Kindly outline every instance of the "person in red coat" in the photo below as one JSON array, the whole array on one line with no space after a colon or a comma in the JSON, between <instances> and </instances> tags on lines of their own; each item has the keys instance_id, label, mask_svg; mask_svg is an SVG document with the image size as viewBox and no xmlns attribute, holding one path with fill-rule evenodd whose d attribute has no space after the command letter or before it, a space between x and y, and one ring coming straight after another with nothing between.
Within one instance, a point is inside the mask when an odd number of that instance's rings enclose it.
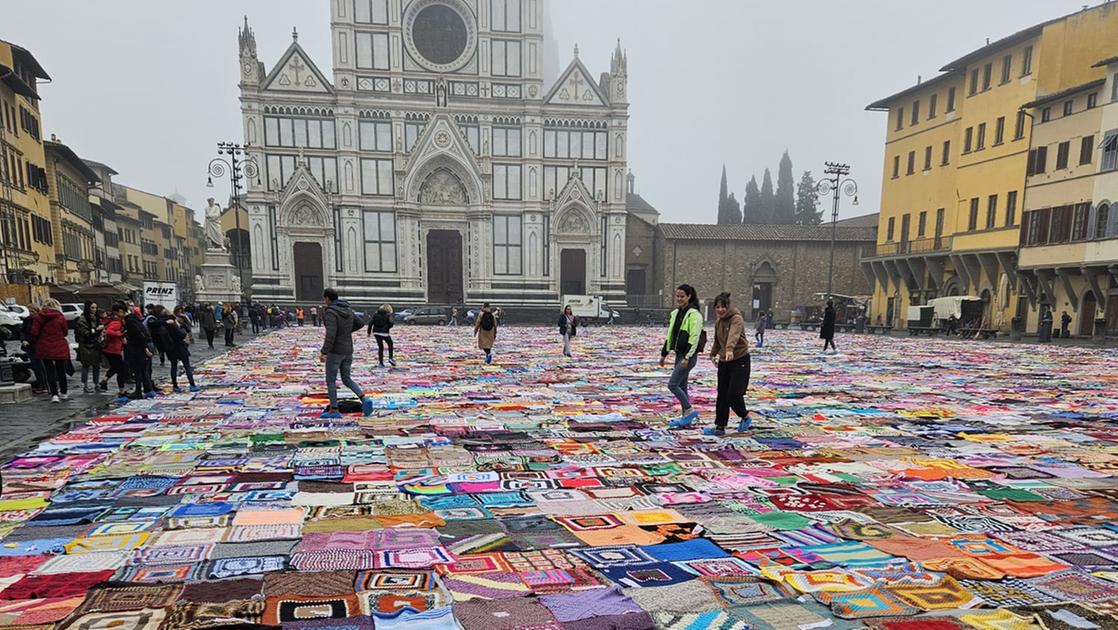
<instances>
[{"instance_id":1,"label":"person in red coat","mask_svg":"<svg viewBox=\"0 0 1118 630\"><path fill-rule=\"evenodd\" d=\"M115 375L119 397L127 396L127 392L125 387L128 370L123 359L124 333L122 315L129 310L123 302L118 302L113 305L112 314L105 324L105 343L101 350L110 368L101 381L100 390L106 391L109 378Z\"/></svg>"},{"instance_id":2,"label":"person in red coat","mask_svg":"<svg viewBox=\"0 0 1118 630\"><path fill-rule=\"evenodd\" d=\"M51 401L55 403L68 399L68 370L70 359L70 347L67 339L68 325L61 311L61 307L57 300L51 299L46 301L36 316L32 326L32 333L36 354L44 364Z\"/></svg>"}]
</instances>

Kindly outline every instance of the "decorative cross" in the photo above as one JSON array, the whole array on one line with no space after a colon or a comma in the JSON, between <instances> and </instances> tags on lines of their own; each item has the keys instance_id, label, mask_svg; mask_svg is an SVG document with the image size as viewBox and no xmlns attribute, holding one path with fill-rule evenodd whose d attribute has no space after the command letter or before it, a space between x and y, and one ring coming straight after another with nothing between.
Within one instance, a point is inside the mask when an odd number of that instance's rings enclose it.
<instances>
[{"instance_id":1,"label":"decorative cross","mask_svg":"<svg viewBox=\"0 0 1118 630\"><path fill-rule=\"evenodd\" d=\"M576 72L572 78L572 82L574 86L574 99L577 100L579 99L579 89L583 82L582 77L580 72Z\"/></svg>"},{"instance_id":2,"label":"decorative cross","mask_svg":"<svg viewBox=\"0 0 1118 630\"><path fill-rule=\"evenodd\" d=\"M306 70L308 68L303 64L302 64L300 59L297 57L291 64L291 68L295 73L295 82L297 85L301 84L300 77L300 73Z\"/></svg>"}]
</instances>

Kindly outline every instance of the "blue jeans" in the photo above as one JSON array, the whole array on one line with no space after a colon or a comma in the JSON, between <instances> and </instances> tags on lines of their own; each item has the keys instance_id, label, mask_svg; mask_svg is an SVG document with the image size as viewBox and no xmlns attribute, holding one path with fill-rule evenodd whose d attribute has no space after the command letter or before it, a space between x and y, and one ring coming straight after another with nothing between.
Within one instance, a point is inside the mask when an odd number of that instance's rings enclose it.
<instances>
[{"instance_id":1,"label":"blue jeans","mask_svg":"<svg viewBox=\"0 0 1118 630\"><path fill-rule=\"evenodd\" d=\"M340 370L342 382L348 388L360 399L365 398L362 389L351 379L351 371L353 354L345 355L332 353L327 355L325 363L325 374L330 407L335 410L338 405L336 381Z\"/></svg>"},{"instance_id":2,"label":"blue jeans","mask_svg":"<svg viewBox=\"0 0 1118 630\"><path fill-rule=\"evenodd\" d=\"M674 367L668 382L668 388L671 392L679 401L684 411L691 409L692 405L688 393L688 378L690 371L694 368L697 363L698 358L697 353L691 357L690 361L684 361L684 355L677 353Z\"/></svg>"}]
</instances>

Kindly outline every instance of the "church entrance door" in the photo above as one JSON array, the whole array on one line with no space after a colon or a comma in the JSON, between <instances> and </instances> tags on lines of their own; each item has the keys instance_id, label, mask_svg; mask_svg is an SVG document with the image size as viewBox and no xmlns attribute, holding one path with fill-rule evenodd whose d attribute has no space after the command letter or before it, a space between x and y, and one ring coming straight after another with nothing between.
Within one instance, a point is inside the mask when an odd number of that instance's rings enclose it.
<instances>
[{"instance_id":1,"label":"church entrance door","mask_svg":"<svg viewBox=\"0 0 1118 630\"><path fill-rule=\"evenodd\" d=\"M319 243L297 242L294 246L294 261L296 300L302 303L316 303L321 301L324 288L322 248Z\"/></svg>"},{"instance_id":2,"label":"church entrance door","mask_svg":"<svg viewBox=\"0 0 1118 630\"><path fill-rule=\"evenodd\" d=\"M453 230L431 230L427 236L428 303L439 305L458 305L464 303L463 279L462 244L461 234Z\"/></svg>"},{"instance_id":3,"label":"church entrance door","mask_svg":"<svg viewBox=\"0 0 1118 630\"><path fill-rule=\"evenodd\" d=\"M768 282L761 282L753 284L752 309L752 318L755 322L760 315L768 312L772 307L772 283Z\"/></svg>"},{"instance_id":4,"label":"church entrance door","mask_svg":"<svg viewBox=\"0 0 1118 630\"><path fill-rule=\"evenodd\" d=\"M565 249L561 251L560 280L561 295L584 295L586 290L586 252L581 249Z\"/></svg>"}]
</instances>

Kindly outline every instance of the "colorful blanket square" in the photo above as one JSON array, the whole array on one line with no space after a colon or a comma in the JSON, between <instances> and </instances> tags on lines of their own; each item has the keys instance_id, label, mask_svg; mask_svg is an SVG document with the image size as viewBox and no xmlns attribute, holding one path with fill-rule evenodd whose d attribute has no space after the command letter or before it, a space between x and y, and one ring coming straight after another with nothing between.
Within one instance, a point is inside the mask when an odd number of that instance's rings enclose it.
<instances>
[{"instance_id":1,"label":"colorful blanket square","mask_svg":"<svg viewBox=\"0 0 1118 630\"><path fill-rule=\"evenodd\" d=\"M355 591L394 590L429 590L435 587L436 583L432 571L402 571L380 570L368 570L358 572L355 585Z\"/></svg>"},{"instance_id":2,"label":"colorful blanket square","mask_svg":"<svg viewBox=\"0 0 1118 630\"><path fill-rule=\"evenodd\" d=\"M360 614L360 606L356 594L344 596L332 597L308 597L293 595L267 598L262 622L268 625L278 625L282 623L322 619L342 619Z\"/></svg>"},{"instance_id":3,"label":"colorful blanket square","mask_svg":"<svg viewBox=\"0 0 1118 630\"><path fill-rule=\"evenodd\" d=\"M428 568L436 565L454 562L455 558L443 547L429 547L427 548L405 549L394 549L381 551L376 556L376 568Z\"/></svg>"},{"instance_id":4,"label":"colorful blanket square","mask_svg":"<svg viewBox=\"0 0 1118 630\"><path fill-rule=\"evenodd\" d=\"M1057 598L1061 601L1101 601L1118 598L1118 584L1084 573L1074 570L1067 570L1029 579L1028 583L1035 588Z\"/></svg>"},{"instance_id":5,"label":"colorful blanket square","mask_svg":"<svg viewBox=\"0 0 1118 630\"><path fill-rule=\"evenodd\" d=\"M765 581L757 578L749 577L707 577L700 579L713 593L722 606L727 608L744 605L752 605L791 598L796 596L796 592L784 584Z\"/></svg>"},{"instance_id":6,"label":"colorful blanket square","mask_svg":"<svg viewBox=\"0 0 1118 630\"><path fill-rule=\"evenodd\" d=\"M717 558L713 559L701 559L678 562L679 565L700 576L737 576L742 577L760 574L757 570L739 558Z\"/></svg>"},{"instance_id":7,"label":"colorful blanket square","mask_svg":"<svg viewBox=\"0 0 1118 630\"><path fill-rule=\"evenodd\" d=\"M624 525L623 521L613 514L605 514L601 515L573 516L557 516L551 517L556 521L573 533L588 531L602 530L614 528Z\"/></svg>"},{"instance_id":8,"label":"colorful blanket square","mask_svg":"<svg viewBox=\"0 0 1118 630\"><path fill-rule=\"evenodd\" d=\"M500 553L483 553L477 554L458 555L457 561L447 564L441 564L436 567L440 574L472 574L510 571L511 567Z\"/></svg>"},{"instance_id":9,"label":"colorful blanket square","mask_svg":"<svg viewBox=\"0 0 1118 630\"><path fill-rule=\"evenodd\" d=\"M118 572L118 578L122 581L142 583L175 583L198 580L203 574L203 565L199 563L184 563L156 566L137 566L127 567Z\"/></svg>"},{"instance_id":10,"label":"colorful blanket square","mask_svg":"<svg viewBox=\"0 0 1118 630\"><path fill-rule=\"evenodd\" d=\"M654 563L656 564L621 566L598 567L598 570L615 583L628 587L648 587L669 585L695 579L697 576L671 563Z\"/></svg>"},{"instance_id":11,"label":"colorful blanket square","mask_svg":"<svg viewBox=\"0 0 1118 630\"><path fill-rule=\"evenodd\" d=\"M905 584L891 585L886 588L890 593L911 606L927 611L965 609L974 607L983 602L966 589L950 576L946 576L938 583L933 585L917 584Z\"/></svg>"},{"instance_id":12,"label":"colorful blanket square","mask_svg":"<svg viewBox=\"0 0 1118 630\"><path fill-rule=\"evenodd\" d=\"M287 563L287 556L267 556L269 557L245 558L231 558L209 561L206 572L207 576L212 579L219 579L284 570Z\"/></svg>"},{"instance_id":13,"label":"colorful blanket square","mask_svg":"<svg viewBox=\"0 0 1118 630\"><path fill-rule=\"evenodd\" d=\"M589 564L596 569L625 566L654 564L658 561L650 555L643 549L635 546L631 547L614 546L612 547L595 547L572 550L572 554Z\"/></svg>"},{"instance_id":14,"label":"colorful blanket square","mask_svg":"<svg viewBox=\"0 0 1118 630\"><path fill-rule=\"evenodd\" d=\"M910 607L903 602L882 589L876 587L857 591L837 592L822 592L814 593L814 597L822 603L829 606L834 614L845 619L860 619L873 617L896 616L909 616L919 613L917 609Z\"/></svg>"}]
</instances>

